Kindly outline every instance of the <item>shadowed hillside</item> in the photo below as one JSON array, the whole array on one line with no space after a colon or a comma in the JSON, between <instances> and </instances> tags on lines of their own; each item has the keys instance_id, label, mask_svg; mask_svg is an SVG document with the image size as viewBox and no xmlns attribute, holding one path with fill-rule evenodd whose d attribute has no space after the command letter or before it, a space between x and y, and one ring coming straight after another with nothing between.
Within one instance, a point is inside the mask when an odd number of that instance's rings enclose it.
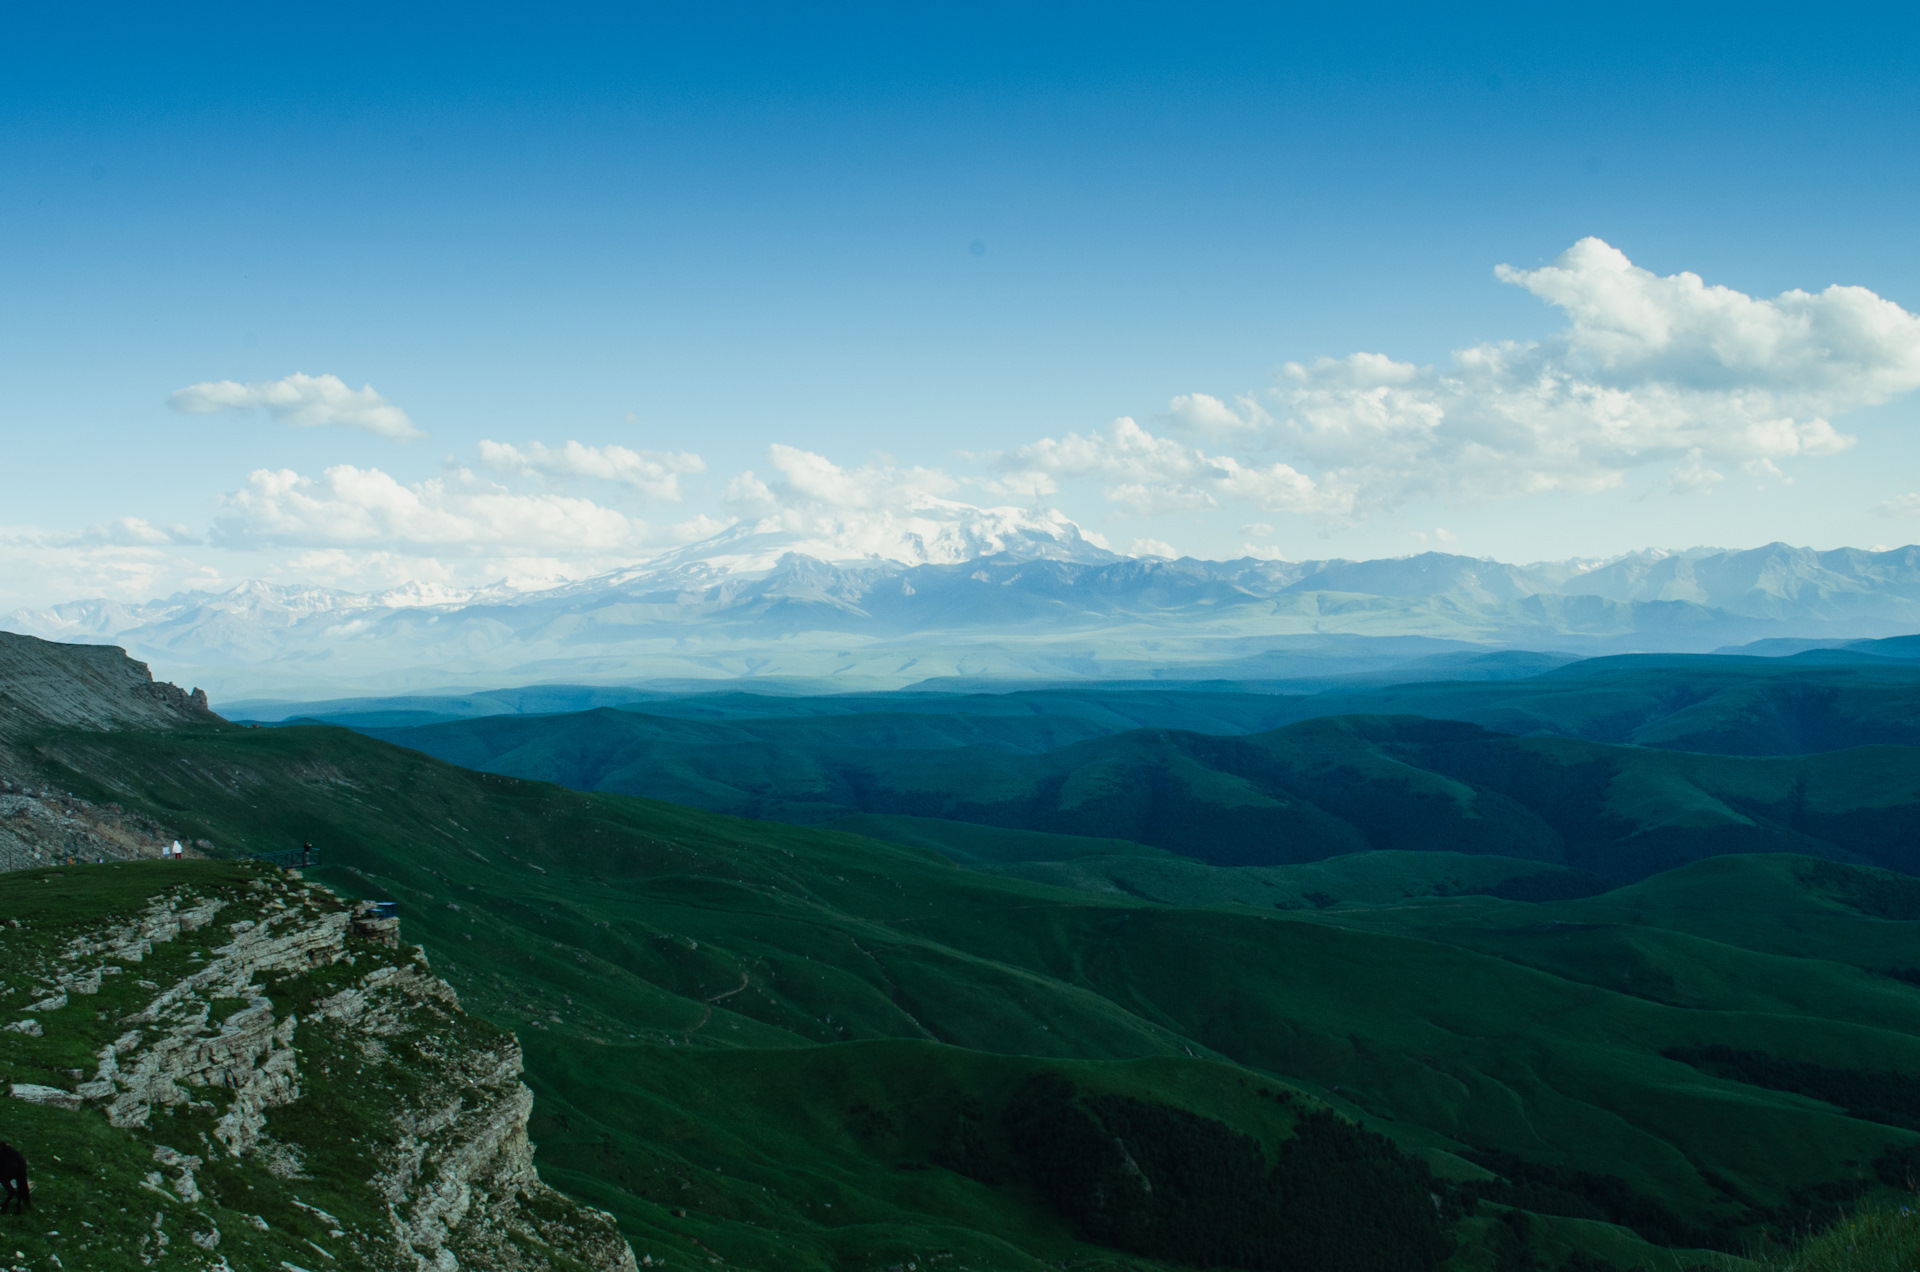
<instances>
[{"instance_id":1,"label":"shadowed hillside","mask_svg":"<svg viewBox=\"0 0 1920 1272\"><path fill-rule=\"evenodd\" d=\"M1555 738L1513 738L1461 723L1405 717L1347 717L1313 720L1242 738L1144 729L1024 755L976 744L992 722L967 718L975 745L932 746L943 717L870 716L708 723L603 710L566 717L500 717L393 732L385 735L471 767L554 781L581 789L624 791L757 816L818 823L851 814L878 814L1140 843L1220 866L1272 866L1371 850L1478 852L1541 861L1623 882L1717 853L1790 851L1920 870L1920 753L1906 747L1869 747L1804 757L1746 758L1681 753ZM832 739L850 734L869 745L836 749Z\"/></svg>"},{"instance_id":2,"label":"shadowed hillside","mask_svg":"<svg viewBox=\"0 0 1920 1272\"><path fill-rule=\"evenodd\" d=\"M1294 703L1294 717L1350 713L1407 714L1464 720L1513 734L1566 736L1668 749L1738 755L1805 754L1871 744L1920 745L1920 665L1870 654L1820 650L1780 659L1702 656L1638 655L1584 660L1522 680L1506 682L1409 684L1356 693L1329 691Z\"/></svg>"},{"instance_id":3,"label":"shadowed hillside","mask_svg":"<svg viewBox=\"0 0 1920 1272\"><path fill-rule=\"evenodd\" d=\"M1894 973L1920 962L1919 911L1879 904L1890 878L1800 857L1720 858L1593 900L1530 904L1488 897L1346 900L1325 909L1190 908L1051 888L962 870L931 854L860 838L465 772L339 729L303 728L133 734L47 733L37 753L79 793L137 803L221 843L268 850L311 836L329 857L322 874L349 891L392 897L472 1009L519 1029L538 1102L532 1129L548 1179L618 1214L637 1250L687 1249L690 1237L742 1266L829 1266L852 1257L900 1261L944 1249L977 1267L1082 1259L1107 1230L1046 1184L1006 1121L1022 1083L1046 1072L1119 1103L1087 1106L1102 1121L1135 1100L1251 1135L1274 1170L1299 1111L1324 1105L1358 1119L1450 1179L1456 1240L1482 1241L1488 1207L1518 1202L1542 1217L1529 1239L1543 1252L1583 1247L1632 1264L1643 1244L1735 1244L1758 1226L1792 1227L1793 1206L1878 1185L1873 1163L1915 1140L1914 1133L1669 1059L1671 1049L1719 1045L1847 1071L1920 1072L1920 991ZM1538 1185L1525 1162L1567 1173Z\"/></svg>"}]
</instances>

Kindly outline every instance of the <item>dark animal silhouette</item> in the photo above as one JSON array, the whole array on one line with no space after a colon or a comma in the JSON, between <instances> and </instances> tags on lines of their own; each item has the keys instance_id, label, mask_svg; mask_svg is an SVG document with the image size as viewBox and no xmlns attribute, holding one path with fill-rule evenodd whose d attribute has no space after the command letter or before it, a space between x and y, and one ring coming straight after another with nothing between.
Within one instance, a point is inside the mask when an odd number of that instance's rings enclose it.
<instances>
[{"instance_id":1,"label":"dark animal silhouette","mask_svg":"<svg viewBox=\"0 0 1920 1272\"><path fill-rule=\"evenodd\" d=\"M4 1213L8 1204L12 1203L15 1213L32 1206L27 1175L27 1163L22 1153L8 1142L0 1141L0 1183L4 1183L5 1193L0 1198L0 1213Z\"/></svg>"}]
</instances>

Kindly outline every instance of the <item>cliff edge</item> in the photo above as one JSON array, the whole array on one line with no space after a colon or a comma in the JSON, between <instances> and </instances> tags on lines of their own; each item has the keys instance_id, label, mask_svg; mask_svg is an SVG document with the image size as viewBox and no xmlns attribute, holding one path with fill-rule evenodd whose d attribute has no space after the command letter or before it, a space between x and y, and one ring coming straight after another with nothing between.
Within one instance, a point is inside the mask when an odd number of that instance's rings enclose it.
<instances>
[{"instance_id":1,"label":"cliff edge","mask_svg":"<svg viewBox=\"0 0 1920 1272\"><path fill-rule=\"evenodd\" d=\"M170 728L183 725L220 722L209 706L205 692L197 688L189 692L167 682L155 682L147 664L132 659L120 647L66 644L0 631L0 736L17 733L22 727L59 726L93 729Z\"/></svg>"},{"instance_id":2,"label":"cliff edge","mask_svg":"<svg viewBox=\"0 0 1920 1272\"><path fill-rule=\"evenodd\" d=\"M154 680L148 667L117 647L65 644L0 631L0 873L66 861L108 861L158 858L180 835L148 816L83 801L50 785L48 757L38 746L44 735L53 730L159 730L224 723L210 708L205 693ZM185 851L198 856L212 845L188 843Z\"/></svg>"},{"instance_id":3,"label":"cliff edge","mask_svg":"<svg viewBox=\"0 0 1920 1272\"><path fill-rule=\"evenodd\" d=\"M246 1268L362 1268L398 1272L624 1272L637 1264L612 1219L542 1184L526 1132L533 1095L520 1079L521 1052L513 1035L469 1015L417 948L397 944L387 923L271 866L210 861L89 866L9 875L10 905L0 932L0 1069L6 1137L29 1158L35 1208L7 1225L30 1267L118 1269L138 1265L225 1272Z\"/></svg>"}]
</instances>

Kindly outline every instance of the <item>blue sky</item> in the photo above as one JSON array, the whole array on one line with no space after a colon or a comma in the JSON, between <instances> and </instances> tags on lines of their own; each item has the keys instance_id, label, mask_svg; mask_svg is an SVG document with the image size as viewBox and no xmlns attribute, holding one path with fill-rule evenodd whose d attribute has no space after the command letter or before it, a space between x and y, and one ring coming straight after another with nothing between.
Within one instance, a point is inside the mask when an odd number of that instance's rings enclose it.
<instances>
[{"instance_id":1,"label":"blue sky","mask_svg":"<svg viewBox=\"0 0 1920 1272\"><path fill-rule=\"evenodd\" d=\"M1815 347L1727 356L1715 308L1696 337L1593 379L1644 416L1625 450L1555 404L1518 405L1526 382L1591 371L1599 336L1562 333L1619 270L1596 255L1554 303L1552 277L1498 281L1496 265L1536 272L1591 235L1646 272L1634 303L1692 303L1656 281L1686 271L1763 304L1786 290L1852 285L1900 311L1917 311L1914 24L1898 11L1317 9L1117 6L452 8L98 6L15 21L0 56L0 441L0 604L150 594L259 577L350 586L562 577L640 557L745 516L854 529L952 503L1057 508L1113 544L1204 555L1384 556L1436 547L1518 561L1708 543L1898 544L1920 536L1912 335L1896 318L1860 336L1860 298L1812 312ZM194 385L269 386L297 373L370 388L425 436L400 441L334 401L302 428L243 397L174 397ZM1454 350L1537 345L1492 383L1448 381ZM1391 445L1352 433L1365 394L1406 394ZM1409 368L1357 383L1337 360L1359 352ZM1442 412L1455 439L1408 442L1407 417ZM1303 419L1338 394L1345 450ZM1867 343L1837 349L1827 319ZM1207 417L1198 394L1238 413Z\"/></svg>"}]
</instances>

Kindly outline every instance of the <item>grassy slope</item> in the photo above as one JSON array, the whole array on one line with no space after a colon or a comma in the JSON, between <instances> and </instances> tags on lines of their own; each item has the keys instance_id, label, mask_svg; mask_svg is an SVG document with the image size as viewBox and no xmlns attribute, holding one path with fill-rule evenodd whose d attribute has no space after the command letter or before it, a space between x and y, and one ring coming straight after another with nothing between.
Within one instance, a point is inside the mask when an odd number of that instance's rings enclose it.
<instances>
[{"instance_id":1,"label":"grassy slope","mask_svg":"<svg viewBox=\"0 0 1920 1272\"><path fill-rule=\"evenodd\" d=\"M1801 659L1635 655L1584 660L1524 678L1328 688L1276 683L1283 693L1115 688L976 694L909 693L783 698L740 693L649 697L599 719L567 703L582 695L554 694L545 706L536 698L518 709L575 713L570 716L497 715L415 729L402 711L321 716L471 766L553 778L532 766L566 755L582 768L565 777L568 785L645 793L628 770L635 761L676 770L672 752L689 746L715 752L691 770L728 781L730 747L847 752L885 748L923 750L973 745L1013 753L1035 753L1143 727L1236 736L1337 714L1410 715L1469 721L1502 732L1738 755L1800 755L1860 745L1920 745L1920 665L1862 660L1859 666L1824 666ZM602 690L596 700L612 705L617 697ZM721 808L712 790L702 802Z\"/></svg>"},{"instance_id":2,"label":"grassy slope","mask_svg":"<svg viewBox=\"0 0 1920 1272\"><path fill-rule=\"evenodd\" d=\"M1287 910L1327 909L1337 905L1393 905L1417 897L1484 894L1517 880L1564 881L1563 895L1578 895L1595 887L1587 877L1545 863L1481 854L1386 851L1360 853L1292 866L1219 868L1165 853L1144 850L1119 856L1087 851L1076 856L1032 857L994 866L998 873L1081 890L1119 894L1180 906L1236 905ZM891 826L907 819L873 818L876 836L903 839Z\"/></svg>"},{"instance_id":3,"label":"grassy slope","mask_svg":"<svg viewBox=\"0 0 1920 1272\"><path fill-rule=\"evenodd\" d=\"M1909 1272L1920 1264L1920 1198L1906 1197L1898 1205L1891 1200L1859 1210L1799 1248L1772 1253L1761 1265L1770 1272Z\"/></svg>"},{"instance_id":4,"label":"grassy slope","mask_svg":"<svg viewBox=\"0 0 1920 1272\"><path fill-rule=\"evenodd\" d=\"M1371 849L1486 853L1569 866L1621 881L1645 876L1717 852L1791 851L1856 859L1920 871L1920 749L1886 746L1793 757L1731 757L1616 746L1559 738L1513 738L1461 724L1407 717L1334 717L1243 738L1141 729L1032 755L979 745L835 750L833 737L872 739L893 717L811 718L790 745L777 737L792 721L758 722L759 737L724 739L744 726L656 720L610 710L569 717L472 721L399 735L458 763L577 787L649 795L724 811L817 823L860 812L1146 844L1217 865L1281 865ZM1020 849L959 845L963 858L1006 861ZM939 841L923 826L905 828L915 842Z\"/></svg>"},{"instance_id":5,"label":"grassy slope","mask_svg":"<svg viewBox=\"0 0 1920 1272\"><path fill-rule=\"evenodd\" d=\"M1873 744L1920 745L1920 666L1895 664L1840 667L1812 665L1803 660L1629 655L1585 660L1518 681L1408 684L1350 693L1335 691L1296 701L1296 714L1408 714L1469 721L1502 732L1576 737L1588 740L1735 755L1791 755Z\"/></svg>"},{"instance_id":6,"label":"grassy slope","mask_svg":"<svg viewBox=\"0 0 1920 1272\"><path fill-rule=\"evenodd\" d=\"M1468 1174L1453 1152L1494 1147L1623 1177L1705 1222L1738 1209L1703 1171L1718 1171L1752 1203L1779 1204L1794 1188L1865 1176L1879 1152L1920 1138L1799 1097L1728 1082L1659 1056L1664 1047L1719 1042L1837 1065L1920 1070L1920 991L1879 973L1920 962L1920 923L1864 916L1796 875L1789 859L1714 860L1612 895L1547 906L1464 897L1299 913L1237 906L1187 910L965 871L928 852L849 836L466 772L334 728L60 736L45 744L79 792L142 806L230 851L280 849L310 837L329 854L322 876L349 890L399 899L408 927L475 1009L521 1031L539 1101L535 1130L548 1176L618 1213L641 1252L686 1251L690 1238L744 1266L820 1267L948 1249L969 1266L1038 1267L1036 1259L1102 1261L1031 1200L922 1165L949 1109L970 1098L988 1106L1043 1057L1078 1064L1089 1082L1163 1097L1275 1135L1285 1127L1247 1112L1248 1091L1284 1078Z\"/></svg>"}]
</instances>

